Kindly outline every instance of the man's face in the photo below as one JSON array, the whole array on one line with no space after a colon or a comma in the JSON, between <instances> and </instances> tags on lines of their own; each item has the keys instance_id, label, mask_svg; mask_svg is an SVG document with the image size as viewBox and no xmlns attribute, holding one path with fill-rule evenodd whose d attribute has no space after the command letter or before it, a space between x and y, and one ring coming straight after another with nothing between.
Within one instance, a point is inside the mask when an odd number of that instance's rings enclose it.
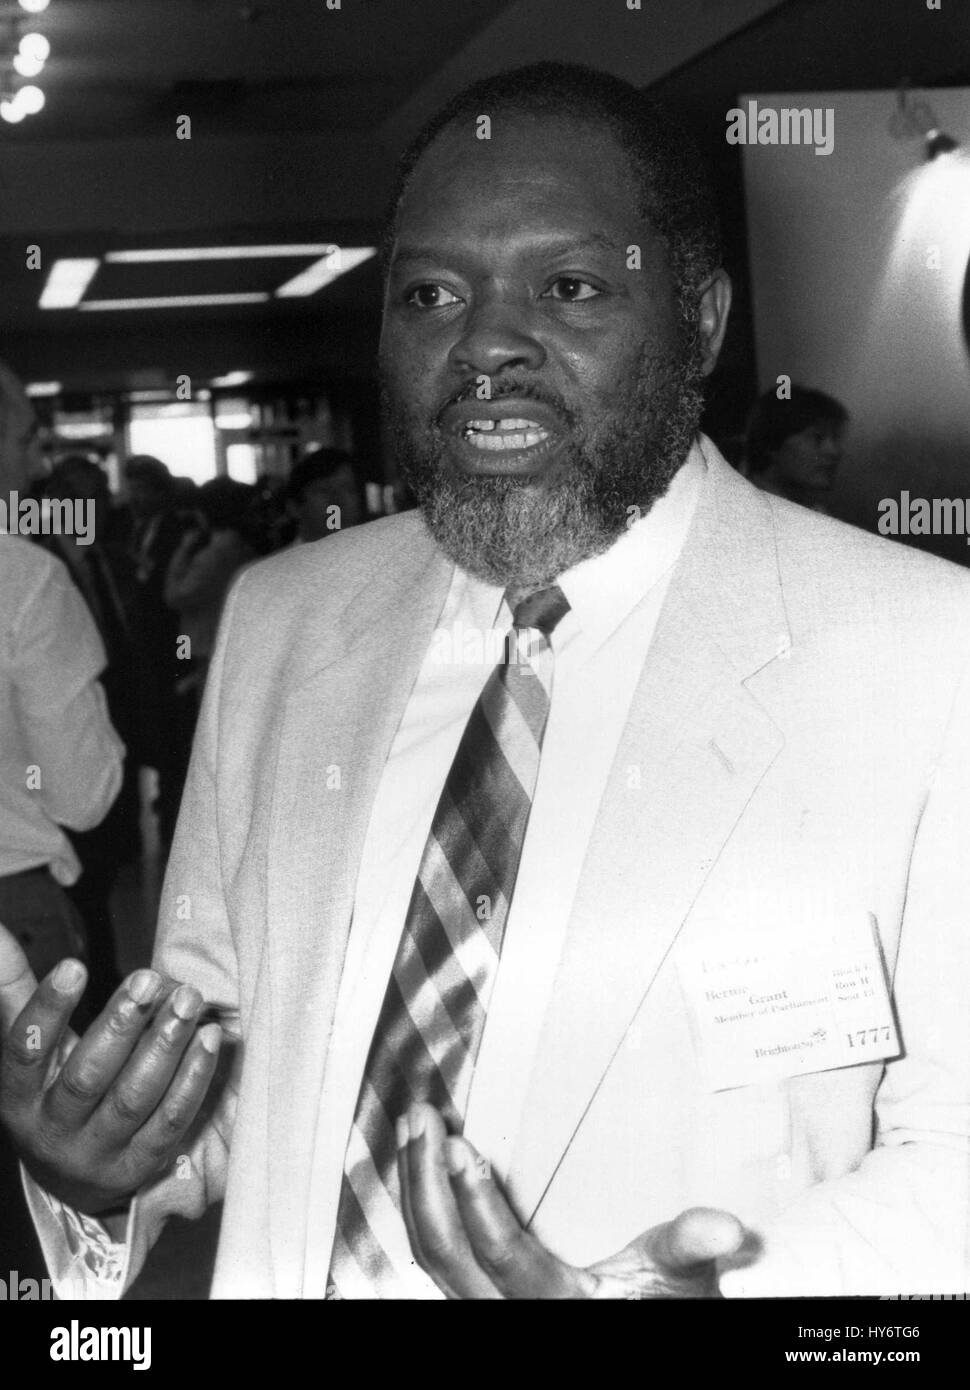
<instances>
[{"instance_id":1,"label":"man's face","mask_svg":"<svg viewBox=\"0 0 970 1390\"><path fill-rule=\"evenodd\" d=\"M820 422L788 437L775 455L775 472L780 481L801 491L827 492L833 487L836 473L843 457L843 430L832 423Z\"/></svg>"},{"instance_id":2,"label":"man's face","mask_svg":"<svg viewBox=\"0 0 970 1390\"><path fill-rule=\"evenodd\" d=\"M392 447L438 542L460 565L494 583L540 585L587 556L607 548L628 523L630 507L648 510L685 459L701 410L700 378L713 362L703 331L693 342L682 324L665 248L638 215L635 186L627 158L609 130L565 117L498 112L492 120L491 140L477 140L471 120L447 128L421 157L403 205L391 261L381 344L383 390ZM640 247L640 269L627 266L630 246Z\"/></svg>"}]
</instances>

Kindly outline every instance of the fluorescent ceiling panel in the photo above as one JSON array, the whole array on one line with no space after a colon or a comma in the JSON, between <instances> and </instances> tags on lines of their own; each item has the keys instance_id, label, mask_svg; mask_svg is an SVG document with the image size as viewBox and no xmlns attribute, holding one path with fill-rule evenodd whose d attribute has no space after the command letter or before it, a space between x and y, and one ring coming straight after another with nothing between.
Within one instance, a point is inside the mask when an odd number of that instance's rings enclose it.
<instances>
[{"instance_id":1,"label":"fluorescent ceiling panel","mask_svg":"<svg viewBox=\"0 0 970 1390\"><path fill-rule=\"evenodd\" d=\"M62 258L55 261L44 284L39 301L39 307L43 309L57 309L72 308L78 305L100 266L100 258Z\"/></svg>"},{"instance_id":2,"label":"fluorescent ceiling panel","mask_svg":"<svg viewBox=\"0 0 970 1390\"><path fill-rule=\"evenodd\" d=\"M311 295L376 254L376 247L358 248L335 248L279 287L275 292L277 297L303 297Z\"/></svg>"},{"instance_id":3,"label":"fluorescent ceiling panel","mask_svg":"<svg viewBox=\"0 0 970 1390\"><path fill-rule=\"evenodd\" d=\"M85 301L77 306L83 311L144 310L150 309L222 306L262 303L269 299L268 293L264 292L243 293L210 294Z\"/></svg>"},{"instance_id":4,"label":"fluorescent ceiling panel","mask_svg":"<svg viewBox=\"0 0 970 1390\"><path fill-rule=\"evenodd\" d=\"M115 264L139 264L176 262L228 261L249 259L322 256L333 252L333 243L206 247L190 248L150 249L110 252L105 255L105 261Z\"/></svg>"}]
</instances>

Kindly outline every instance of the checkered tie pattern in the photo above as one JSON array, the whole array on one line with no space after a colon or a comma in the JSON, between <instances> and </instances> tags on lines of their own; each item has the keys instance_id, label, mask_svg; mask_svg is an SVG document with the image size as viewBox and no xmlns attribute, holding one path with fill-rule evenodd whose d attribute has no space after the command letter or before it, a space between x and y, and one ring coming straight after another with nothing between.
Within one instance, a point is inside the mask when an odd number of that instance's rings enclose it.
<instances>
[{"instance_id":1,"label":"checkered tie pattern","mask_svg":"<svg viewBox=\"0 0 970 1390\"><path fill-rule=\"evenodd\" d=\"M450 1133L461 1133L531 808L551 693L553 658L549 637L570 606L557 585L516 601L503 660L492 672L469 718L441 794L421 860L402 935L367 1060L346 1155L328 1289L330 1298L413 1297L417 1274L401 1212L395 1123L413 1101L425 1101L440 1110Z\"/></svg>"}]
</instances>

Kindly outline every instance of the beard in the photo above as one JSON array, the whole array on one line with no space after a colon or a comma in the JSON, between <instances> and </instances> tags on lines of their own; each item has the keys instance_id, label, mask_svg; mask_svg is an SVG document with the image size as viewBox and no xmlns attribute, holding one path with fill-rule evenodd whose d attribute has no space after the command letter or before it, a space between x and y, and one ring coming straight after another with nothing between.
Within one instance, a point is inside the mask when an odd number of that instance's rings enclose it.
<instances>
[{"instance_id":1,"label":"beard","mask_svg":"<svg viewBox=\"0 0 970 1390\"><path fill-rule=\"evenodd\" d=\"M584 559L606 551L623 532L662 497L687 456L699 423L703 404L701 359L695 335L689 334L676 358L642 350L631 387L617 404L612 425L591 437L563 399L513 375L493 379L491 403L508 395L540 401L558 411L572 435L559 459L553 483L537 488L519 478L504 476L468 477L450 469L444 459L446 442L438 423L421 419L382 384L382 403L390 446L436 543L460 568L489 583L523 591L541 588ZM473 382L447 400L441 408L475 396Z\"/></svg>"}]
</instances>

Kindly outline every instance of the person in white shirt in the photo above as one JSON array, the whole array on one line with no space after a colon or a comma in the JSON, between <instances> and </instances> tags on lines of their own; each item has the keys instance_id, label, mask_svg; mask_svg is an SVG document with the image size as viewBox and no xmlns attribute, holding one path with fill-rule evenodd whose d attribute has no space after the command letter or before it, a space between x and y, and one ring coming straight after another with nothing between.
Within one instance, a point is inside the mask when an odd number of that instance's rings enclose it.
<instances>
[{"instance_id":1,"label":"person in white shirt","mask_svg":"<svg viewBox=\"0 0 970 1390\"><path fill-rule=\"evenodd\" d=\"M84 951L83 924L63 889L76 881L82 869L64 830L90 830L105 817L120 789L123 748L109 720L103 689L97 679L105 666L105 654L98 632L63 563L23 538L0 532L0 893L0 920L18 937L36 974L46 974L62 957ZM33 416L29 401L13 374L4 368L0 381L0 496L24 491L28 485Z\"/></svg>"},{"instance_id":2,"label":"person in white shirt","mask_svg":"<svg viewBox=\"0 0 970 1390\"><path fill-rule=\"evenodd\" d=\"M955 1291L968 1279L968 902L970 587L966 574L763 494L739 477L698 430L703 384L719 353L731 300L706 193L688 145L624 82L552 63L486 79L440 112L406 154L385 245L386 289L381 358L388 437L420 508L251 566L227 597L163 895L154 970L136 973L44 1087L26 1064L27 1029L40 1025L53 1048L83 990L83 970L67 961L35 990L10 942L0 938L0 1005L7 1030L0 1112L23 1157L31 1206L58 1287L117 1298L168 1219L225 1198L213 1294L222 1297L621 1297ZM222 1030L243 1042L212 1091Z\"/></svg>"}]
</instances>

